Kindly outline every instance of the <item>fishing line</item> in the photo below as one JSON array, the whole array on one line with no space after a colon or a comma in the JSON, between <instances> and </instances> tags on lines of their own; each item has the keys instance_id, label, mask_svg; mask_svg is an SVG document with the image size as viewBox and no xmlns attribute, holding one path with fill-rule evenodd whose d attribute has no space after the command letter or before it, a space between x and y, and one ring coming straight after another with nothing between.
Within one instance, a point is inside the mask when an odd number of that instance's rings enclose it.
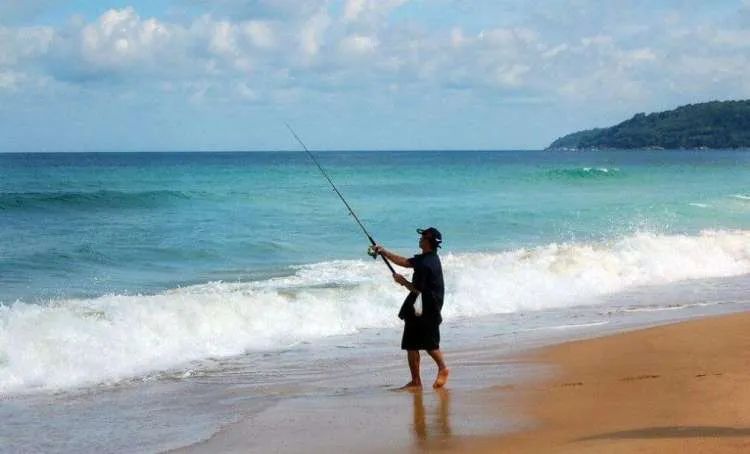
<instances>
[{"instance_id":1,"label":"fishing line","mask_svg":"<svg viewBox=\"0 0 750 454\"><path fill-rule=\"evenodd\" d=\"M314 156L308 149L304 143L299 137L288 123L285 123L290 132L299 143L321 172L346 207L350 214L354 219L370 242L371 246L368 250L368 254L374 258L378 258L373 249L376 243L356 214L335 185L332 180ZM392 273L395 274L395 271L389 261L381 254L382 259Z\"/></svg>"}]
</instances>

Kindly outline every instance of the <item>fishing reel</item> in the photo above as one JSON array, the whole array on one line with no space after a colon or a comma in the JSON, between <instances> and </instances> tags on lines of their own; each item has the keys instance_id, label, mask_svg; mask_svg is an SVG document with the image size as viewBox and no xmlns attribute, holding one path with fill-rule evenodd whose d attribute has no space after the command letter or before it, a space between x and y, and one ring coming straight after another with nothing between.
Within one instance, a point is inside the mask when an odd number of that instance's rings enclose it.
<instances>
[{"instance_id":1,"label":"fishing reel","mask_svg":"<svg viewBox=\"0 0 750 454\"><path fill-rule=\"evenodd\" d=\"M372 245L368 247L367 254L373 258L373 259L377 259L378 254L375 252L374 245L373 247Z\"/></svg>"}]
</instances>

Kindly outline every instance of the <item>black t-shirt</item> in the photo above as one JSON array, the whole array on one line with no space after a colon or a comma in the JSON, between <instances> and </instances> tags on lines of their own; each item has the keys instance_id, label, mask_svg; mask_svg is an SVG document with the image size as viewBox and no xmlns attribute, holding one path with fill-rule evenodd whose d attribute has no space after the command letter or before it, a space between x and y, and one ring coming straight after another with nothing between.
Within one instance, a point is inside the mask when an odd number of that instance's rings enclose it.
<instances>
[{"instance_id":1,"label":"black t-shirt","mask_svg":"<svg viewBox=\"0 0 750 454\"><path fill-rule=\"evenodd\" d=\"M416 255L408 260L414 270L412 280L412 284L421 292L422 296L423 311L421 316L426 320L434 321L438 323L442 322L441 312L444 296L444 286L442 268L438 254L434 252L429 252ZM413 304L416 300L416 295L410 293L404 303L402 309L407 309L406 317L401 318L414 317Z\"/></svg>"}]
</instances>

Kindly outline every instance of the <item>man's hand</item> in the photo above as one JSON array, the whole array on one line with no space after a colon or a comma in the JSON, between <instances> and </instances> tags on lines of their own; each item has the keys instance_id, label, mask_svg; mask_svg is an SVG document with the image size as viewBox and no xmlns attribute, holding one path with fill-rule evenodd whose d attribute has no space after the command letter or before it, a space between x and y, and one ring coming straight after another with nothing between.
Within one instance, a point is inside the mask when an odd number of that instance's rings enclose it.
<instances>
[{"instance_id":1,"label":"man's hand","mask_svg":"<svg viewBox=\"0 0 750 454\"><path fill-rule=\"evenodd\" d=\"M371 248L375 255L379 255L390 261L395 264L407 268L411 268L412 266L408 259L407 259L387 250L382 246L378 244L374 244Z\"/></svg>"},{"instance_id":2,"label":"man's hand","mask_svg":"<svg viewBox=\"0 0 750 454\"><path fill-rule=\"evenodd\" d=\"M394 281L403 286L405 286L410 283L409 282L403 275L396 273L393 274Z\"/></svg>"}]
</instances>

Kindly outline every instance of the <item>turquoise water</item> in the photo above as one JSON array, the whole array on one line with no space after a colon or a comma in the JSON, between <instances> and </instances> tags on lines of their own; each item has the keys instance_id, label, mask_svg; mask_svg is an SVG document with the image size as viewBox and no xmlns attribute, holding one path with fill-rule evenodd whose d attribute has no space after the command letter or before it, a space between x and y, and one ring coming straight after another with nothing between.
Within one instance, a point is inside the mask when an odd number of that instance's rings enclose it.
<instances>
[{"instance_id":1,"label":"turquoise water","mask_svg":"<svg viewBox=\"0 0 750 454\"><path fill-rule=\"evenodd\" d=\"M0 154L0 394L63 389L117 382L178 369L188 374L194 362L285 349L338 336L356 336L363 331L400 328L396 313L404 294L381 263L366 256L367 241L318 170L303 152L243 153ZM436 226L443 232L446 299L443 315L447 321L539 311L558 311L550 320L574 317L576 306L601 304L605 297L645 286L662 286L693 279L725 278L750 273L750 153L741 151L436 152L324 152L318 157L376 239L404 256L417 252L417 227ZM582 324L603 322L594 315Z\"/></svg>"},{"instance_id":2,"label":"turquoise water","mask_svg":"<svg viewBox=\"0 0 750 454\"><path fill-rule=\"evenodd\" d=\"M320 174L303 152L247 153L0 154L0 300L7 304L18 300L45 304L53 299L119 294L152 293L180 286L216 281L245 281L290 274L289 265L362 258L368 243ZM415 250L415 228L434 224L444 232L446 252L501 251L556 242L608 240L637 232L694 234L704 229L750 229L750 153L741 151L661 151L539 152L517 151L479 152L435 152L323 152L318 157L376 239L405 253Z\"/></svg>"}]
</instances>

